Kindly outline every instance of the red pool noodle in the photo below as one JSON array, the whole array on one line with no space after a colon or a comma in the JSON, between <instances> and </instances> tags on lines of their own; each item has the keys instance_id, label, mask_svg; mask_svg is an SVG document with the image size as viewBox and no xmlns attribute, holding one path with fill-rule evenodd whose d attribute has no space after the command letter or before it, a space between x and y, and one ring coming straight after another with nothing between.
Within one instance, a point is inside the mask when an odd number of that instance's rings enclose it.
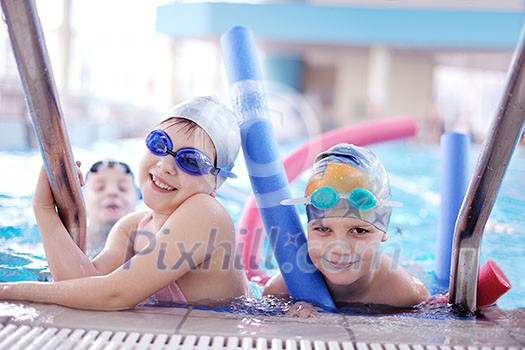
<instances>
[{"instance_id":1,"label":"red pool noodle","mask_svg":"<svg viewBox=\"0 0 525 350\"><path fill-rule=\"evenodd\" d=\"M289 183L293 182L302 172L311 167L317 154L339 143L345 142L359 146L363 146L375 143L415 136L417 129L417 122L411 117L400 117L390 119L372 121L333 130L316 137L297 148L283 159L285 170ZM258 242L254 240L256 230L264 231L254 196L252 194L246 202L239 221L237 240L242 250L242 260L249 279L263 285L269 278L260 266L262 256L261 249L263 245L264 235L257 235Z\"/></svg>"}]
</instances>

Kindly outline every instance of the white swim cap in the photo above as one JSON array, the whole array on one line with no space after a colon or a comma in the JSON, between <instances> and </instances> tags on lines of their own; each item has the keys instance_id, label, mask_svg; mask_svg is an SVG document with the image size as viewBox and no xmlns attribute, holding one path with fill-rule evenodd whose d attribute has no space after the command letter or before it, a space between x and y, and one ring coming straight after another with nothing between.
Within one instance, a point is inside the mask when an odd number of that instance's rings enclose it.
<instances>
[{"instance_id":1,"label":"white swim cap","mask_svg":"<svg viewBox=\"0 0 525 350\"><path fill-rule=\"evenodd\" d=\"M239 125L237 116L232 111L219 101L216 96L205 96L201 97L196 97L179 104L172 108L164 118L177 117L191 120L201 127L209 136L216 150L216 167L230 171L233 167L239 151L241 142ZM227 179L219 173L217 176L217 188Z\"/></svg>"}]
</instances>

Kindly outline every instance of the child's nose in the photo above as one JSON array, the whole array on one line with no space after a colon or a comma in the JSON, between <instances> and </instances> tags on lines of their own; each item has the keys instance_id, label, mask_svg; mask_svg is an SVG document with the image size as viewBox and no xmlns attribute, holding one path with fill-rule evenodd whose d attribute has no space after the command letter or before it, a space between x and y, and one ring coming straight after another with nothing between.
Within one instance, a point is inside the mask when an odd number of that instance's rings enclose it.
<instances>
[{"instance_id":1,"label":"child's nose","mask_svg":"<svg viewBox=\"0 0 525 350\"><path fill-rule=\"evenodd\" d=\"M162 172L167 174L172 175L176 174L178 170L177 167L175 160L173 157L168 155L169 156L160 156L158 157L157 166L160 168Z\"/></svg>"},{"instance_id":2,"label":"child's nose","mask_svg":"<svg viewBox=\"0 0 525 350\"><path fill-rule=\"evenodd\" d=\"M117 186L108 186L107 188L106 195L109 196L116 196L118 194L118 190Z\"/></svg>"},{"instance_id":3,"label":"child's nose","mask_svg":"<svg viewBox=\"0 0 525 350\"><path fill-rule=\"evenodd\" d=\"M347 242L341 240L339 241L333 242L333 243L330 248L330 254L335 257L339 257L351 254L352 251L351 248Z\"/></svg>"}]
</instances>

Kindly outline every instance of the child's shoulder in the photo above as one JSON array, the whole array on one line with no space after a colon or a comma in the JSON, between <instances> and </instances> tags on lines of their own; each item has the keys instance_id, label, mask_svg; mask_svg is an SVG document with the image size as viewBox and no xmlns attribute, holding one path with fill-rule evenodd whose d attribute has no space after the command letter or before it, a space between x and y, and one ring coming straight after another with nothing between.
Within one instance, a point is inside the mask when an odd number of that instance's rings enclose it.
<instances>
[{"instance_id":1,"label":"child's shoulder","mask_svg":"<svg viewBox=\"0 0 525 350\"><path fill-rule=\"evenodd\" d=\"M142 222L148 218L148 217L151 218L152 212L149 210L140 210L142 211L138 211L130 213L129 213L122 217L116 224L117 225L121 227L127 227L138 228L138 227L141 223Z\"/></svg>"},{"instance_id":2,"label":"child's shoulder","mask_svg":"<svg viewBox=\"0 0 525 350\"><path fill-rule=\"evenodd\" d=\"M186 223L190 222L194 225L210 225L212 224L216 226L233 225L233 221L230 215L224 206L215 198L207 194L196 194L187 199L171 214L172 223L175 221L179 223Z\"/></svg>"},{"instance_id":3,"label":"child's shoulder","mask_svg":"<svg viewBox=\"0 0 525 350\"><path fill-rule=\"evenodd\" d=\"M383 277L378 285L380 290L387 290L389 291L386 304L401 306L413 306L425 300L428 295L426 288L420 280L403 267L394 264L388 255L383 254L385 258L382 260L385 264L381 264L381 269L383 269L383 273L378 274Z\"/></svg>"},{"instance_id":4,"label":"child's shoulder","mask_svg":"<svg viewBox=\"0 0 525 350\"><path fill-rule=\"evenodd\" d=\"M207 194L200 193L192 196L185 201L178 209L190 210L191 211L195 209L197 214L201 215L209 212L210 215L225 216L230 217L226 209L217 198Z\"/></svg>"},{"instance_id":5,"label":"child's shoulder","mask_svg":"<svg viewBox=\"0 0 525 350\"><path fill-rule=\"evenodd\" d=\"M152 211L150 210L139 210L141 211L137 211L130 213L123 217L124 218L130 221L134 221L136 222L141 220L144 218L152 215Z\"/></svg>"},{"instance_id":6,"label":"child's shoulder","mask_svg":"<svg viewBox=\"0 0 525 350\"><path fill-rule=\"evenodd\" d=\"M164 224L164 229L175 233L173 237L180 235L180 240L188 238L205 240L212 232L222 239L233 239L235 230L232 218L223 206L214 198L208 195L198 194L185 200L167 219Z\"/></svg>"}]
</instances>

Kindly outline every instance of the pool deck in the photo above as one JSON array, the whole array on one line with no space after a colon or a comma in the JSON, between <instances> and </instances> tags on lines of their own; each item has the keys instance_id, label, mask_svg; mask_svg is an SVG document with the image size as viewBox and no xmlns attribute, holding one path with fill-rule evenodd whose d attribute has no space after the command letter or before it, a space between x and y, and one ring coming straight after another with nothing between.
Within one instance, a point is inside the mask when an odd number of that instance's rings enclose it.
<instances>
[{"instance_id":1,"label":"pool deck","mask_svg":"<svg viewBox=\"0 0 525 350\"><path fill-rule=\"evenodd\" d=\"M482 349L525 349L525 308L507 311L494 307L484 310L485 318L471 319L441 319L394 315L365 316L324 313L310 318L301 318L282 316L263 316L174 307L138 307L132 310L115 312L85 311L52 305L16 302L0 302L0 349L29 348L24 345L14 346L16 342L30 342L26 339L32 332L35 337L40 334L40 342L46 334L75 336L79 339L89 336L94 339L98 336L105 338L99 344L118 341L122 344L132 336L136 340L145 337L148 346L139 348L168 348L166 339L177 337L179 344L177 348L203 348L196 345L200 339L228 339L221 348L260 349L260 339L271 345L262 347L275 349L274 340L283 345L276 348L291 349L290 342L301 342L300 349L309 349L307 344L311 344L311 349L425 349L461 349L470 345ZM184 340L193 342L183 346ZM251 341L254 346L246 346ZM155 347L155 339L159 342ZM59 348L74 348L63 346Z\"/></svg>"}]
</instances>

